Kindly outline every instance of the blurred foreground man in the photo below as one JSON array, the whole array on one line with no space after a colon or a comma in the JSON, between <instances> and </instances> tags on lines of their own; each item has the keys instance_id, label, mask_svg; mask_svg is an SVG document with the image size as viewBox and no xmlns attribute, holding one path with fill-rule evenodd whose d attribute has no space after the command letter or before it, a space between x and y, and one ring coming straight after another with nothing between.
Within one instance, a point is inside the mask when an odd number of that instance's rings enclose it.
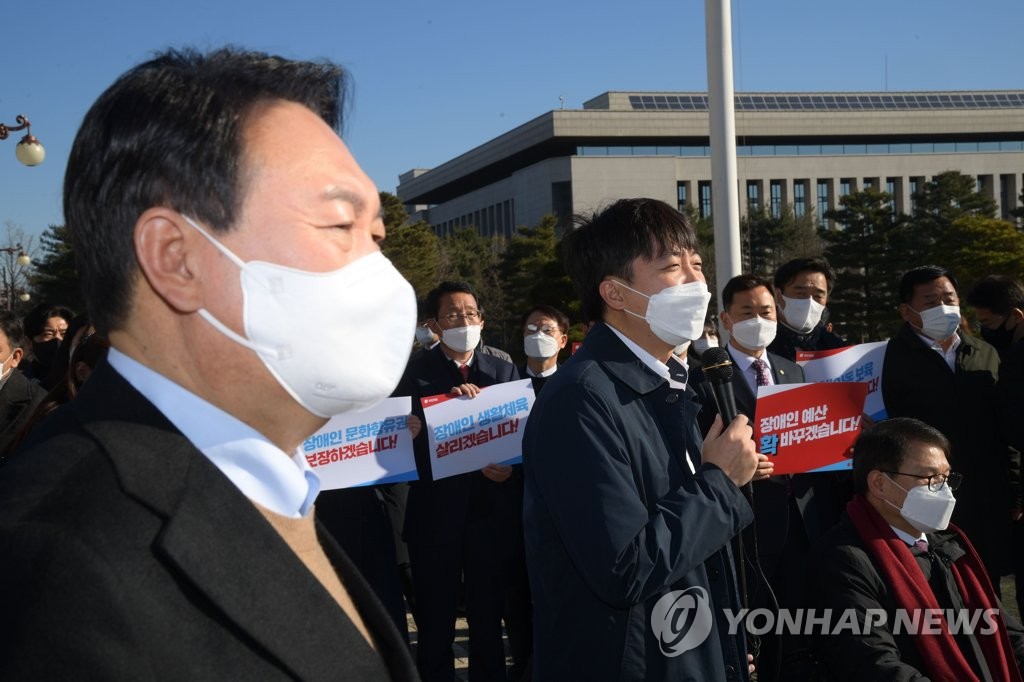
<instances>
[{"instance_id":1,"label":"blurred foreground man","mask_svg":"<svg viewBox=\"0 0 1024 682\"><path fill-rule=\"evenodd\" d=\"M702 335L709 299L693 229L682 214L662 202L649 199L623 199L584 222L563 241L565 263L580 296L587 319L597 321L578 352L547 381L530 414L523 441L525 482L524 525L527 562L534 603L534 679L540 682L570 680L746 680L749 668L742 631L730 636L722 608L739 609L729 541L753 519L750 507L739 488L753 478L759 463L746 417L740 415L726 430L717 419L703 443L695 420L700 402L686 383L685 367L672 356L674 347Z\"/></svg>"},{"instance_id":2,"label":"blurred foreground man","mask_svg":"<svg viewBox=\"0 0 1024 682\"><path fill-rule=\"evenodd\" d=\"M302 441L336 414L372 404L391 393L404 367L416 320L413 290L377 249L384 234L377 191L335 132L341 120L344 73L332 64L295 62L264 54L222 50L211 54L170 51L127 72L88 111L72 148L65 180L64 205L90 315L98 331L111 339L109 362L99 365L74 401L50 418L0 472L0 679L416 679L410 658L394 626L350 561L314 521L312 505L320 485L297 450Z\"/></svg>"}]
</instances>

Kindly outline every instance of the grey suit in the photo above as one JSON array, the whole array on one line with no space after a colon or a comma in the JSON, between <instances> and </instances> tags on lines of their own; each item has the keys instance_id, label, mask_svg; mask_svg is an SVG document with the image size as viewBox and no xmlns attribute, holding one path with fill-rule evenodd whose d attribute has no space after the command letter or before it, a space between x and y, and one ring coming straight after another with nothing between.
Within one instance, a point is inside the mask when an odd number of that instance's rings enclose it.
<instances>
[{"instance_id":1,"label":"grey suit","mask_svg":"<svg viewBox=\"0 0 1024 682\"><path fill-rule=\"evenodd\" d=\"M148 402L105 362L96 369L75 400L53 415L0 472L0 604L0 679L88 679L245 680L416 679L412 663L401 639L371 590L330 536L318 526L320 541L376 641L375 653L336 603L246 497Z\"/></svg>"}]
</instances>

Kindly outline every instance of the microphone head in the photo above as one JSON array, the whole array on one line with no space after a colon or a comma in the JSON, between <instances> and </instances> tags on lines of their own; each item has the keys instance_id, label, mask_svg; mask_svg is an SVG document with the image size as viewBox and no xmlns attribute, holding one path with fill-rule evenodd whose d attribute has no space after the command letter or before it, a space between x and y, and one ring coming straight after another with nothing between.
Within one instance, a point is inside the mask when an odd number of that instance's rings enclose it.
<instances>
[{"instance_id":1,"label":"microphone head","mask_svg":"<svg viewBox=\"0 0 1024 682\"><path fill-rule=\"evenodd\" d=\"M734 367L729 354L725 348L719 347L710 347L701 355L701 369L709 381L717 383L731 382L733 377Z\"/></svg>"}]
</instances>

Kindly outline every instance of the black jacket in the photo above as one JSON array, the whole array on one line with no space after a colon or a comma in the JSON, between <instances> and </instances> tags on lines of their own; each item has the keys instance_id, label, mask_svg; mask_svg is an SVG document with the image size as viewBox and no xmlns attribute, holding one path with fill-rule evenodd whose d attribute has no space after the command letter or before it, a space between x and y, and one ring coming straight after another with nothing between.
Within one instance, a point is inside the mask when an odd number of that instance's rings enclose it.
<instances>
[{"instance_id":1,"label":"black jacket","mask_svg":"<svg viewBox=\"0 0 1024 682\"><path fill-rule=\"evenodd\" d=\"M898 635L895 631L897 605L888 585L864 547L851 520L845 514L840 523L822 538L814 547L807 568L810 597L809 605L820 615L824 609L832 609L832 628L836 626L844 609L854 609L857 614L856 622L863 628L869 608L883 610L886 616L884 624L873 626L868 633L853 634L848 627L843 633L815 636L814 641L818 660L827 672L825 679L843 682L921 680L928 672L914 641L914 636L902 628ZM963 557L965 552L956 535L949 530L927 535L929 547L925 554L912 550L941 608L962 609L963 603L949 566ZM962 652L982 679L990 680L976 639L963 635L957 640ZM1001 607L1000 612L1005 620L1018 665L1024 660L1024 627Z\"/></svg>"},{"instance_id":2,"label":"black jacket","mask_svg":"<svg viewBox=\"0 0 1024 682\"><path fill-rule=\"evenodd\" d=\"M54 413L0 472L0 654L0 679L258 680L417 679L407 648L369 587L327 532L318 526L318 539L375 639L378 651L374 652L334 600L256 508L202 453L105 361L98 366L75 399Z\"/></svg>"},{"instance_id":3,"label":"black jacket","mask_svg":"<svg viewBox=\"0 0 1024 682\"><path fill-rule=\"evenodd\" d=\"M950 467L964 475L964 480L956 495L957 503L953 518L971 540L993 575L998 575L1006 558L1003 551L1004 539L1009 536L1011 496L1009 482L1012 459L1016 454L1003 439L1000 428L1000 406L996 386L999 364L998 354L993 347L981 340L962 334L955 362L955 371L951 371L942 356L923 342L909 325L905 324L887 345L882 376L883 399L889 417L914 417L944 432L951 444Z\"/></svg>"},{"instance_id":4,"label":"black jacket","mask_svg":"<svg viewBox=\"0 0 1024 682\"><path fill-rule=\"evenodd\" d=\"M16 367L0 391L0 462L3 458L18 432L31 415L34 409L45 397L46 391L38 384L29 380Z\"/></svg>"},{"instance_id":5,"label":"black jacket","mask_svg":"<svg viewBox=\"0 0 1024 682\"><path fill-rule=\"evenodd\" d=\"M835 334L826 330L824 324L820 322L808 333L800 333L790 328L780 321L777 328L776 337L768 347L768 351L795 362L797 350L812 351L842 348L848 345L844 340Z\"/></svg>"}]
</instances>

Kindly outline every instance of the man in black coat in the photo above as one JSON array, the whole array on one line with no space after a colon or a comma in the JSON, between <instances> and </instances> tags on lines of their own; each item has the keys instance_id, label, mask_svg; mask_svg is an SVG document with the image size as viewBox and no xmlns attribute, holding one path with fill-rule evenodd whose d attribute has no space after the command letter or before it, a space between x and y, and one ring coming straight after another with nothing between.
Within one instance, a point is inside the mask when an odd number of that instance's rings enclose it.
<instances>
[{"instance_id":1,"label":"man in black coat","mask_svg":"<svg viewBox=\"0 0 1024 682\"><path fill-rule=\"evenodd\" d=\"M836 349L847 345L844 340L829 330L824 318L830 293L835 286L836 274L828 261L820 257L804 257L791 260L779 267L774 276L774 284L779 324L776 336L769 346L768 350L791 361L796 360L796 352Z\"/></svg>"},{"instance_id":2,"label":"man in black coat","mask_svg":"<svg viewBox=\"0 0 1024 682\"><path fill-rule=\"evenodd\" d=\"M952 494L965 478L949 466L950 442L940 431L915 419L893 418L866 429L854 446L853 471L856 493L840 523L815 543L808 561L809 607L827 623L813 628L815 648L823 679L836 681L941 679L1020 680L1020 666L1024 659L1024 628L1000 604L967 535L948 525L951 504L959 507L961 501ZM925 609L942 609L944 623L926 616ZM950 632L951 616L960 621L959 632ZM838 627L849 616L854 627Z\"/></svg>"},{"instance_id":3,"label":"man in black coat","mask_svg":"<svg viewBox=\"0 0 1024 682\"><path fill-rule=\"evenodd\" d=\"M973 307L981 337L994 347L1000 355L999 375L997 388L1000 411L1000 424L1004 438L1015 450L1011 463L1010 490L1010 517L1013 524L1013 540L1010 559L1016 585L1017 601L1020 613L1024 613L1024 493L1022 489L1020 456L1024 451L1024 361L1024 287L1019 280L1004 276L992 275L979 280L968 295L968 304Z\"/></svg>"},{"instance_id":4,"label":"man in black coat","mask_svg":"<svg viewBox=\"0 0 1024 682\"><path fill-rule=\"evenodd\" d=\"M0 382L0 461L4 460L15 437L34 409L43 399L46 392L39 384L32 382L23 375L18 367L24 356L24 346L26 339L21 322L18 317L7 311L0 311Z\"/></svg>"},{"instance_id":5,"label":"man in black coat","mask_svg":"<svg viewBox=\"0 0 1024 682\"><path fill-rule=\"evenodd\" d=\"M818 490L819 474L801 474L754 482L751 487L754 523L740 536L744 545L737 550L738 558L745 560L740 572L746 578L749 595L748 606L752 608L775 608L789 605L798 599L800 567L808 549L808 537L824 532L819 506L830 506L827 496L829 488L823 493ZM721 322L730 335L727 350L734 365L732 385L738 412L754 422L757 387L804 382L803 371L797 364L766 350L775 335L777 327L775 303L768 280L754 275L739 275L729 280L723 288ZM779 639L767 633L761 639L761 656L758 662L758 680L776 680L779 674L782 654ZM702 429L709 429L718 412L712 389L700 370L693 372L693 386L702 403L700 418Z\"/></svg>"},{"instance_id":6,"label":"man in black coat","mask_svg":"<svg viewBox=\"0 0 1024 682\"><path fill-rule=\"evenodd\" d=\"M298 447L334 414L370 405L388 396L400 378L416 321L413 289L378 251L384 232L378 193L338 135L345 77L340 67L226 48L212 52L168 51L128 71L101 96L86 115L70 153L64 188L64 207L91 321L111 342L108 358L95 369L75 400L51 415L0 470L0 679L288 680L417 679L407 648L367 584L313 516L319 483Z\"/></svg>"},{"instance_id":7,"label":"man in black coat","mask_svg":"<svg viewBox=\"0 0 1024 682\"><path fill-rule=\"evenodd\" d=\"M1009 481L1012 459L1017 453L1006 444L1000 429L1000 408L996 384L999 368L999 357L992 345L960 332L960 312L956 278L949 270L938 266L921 266L904 273L899 286L900 303L898 311L905 323L887 345L882 378L883 399L889 417L913 417L943 431L952 443L951 466L964 476L953 521L963 529L978 550L997 586L1007 558L1003 549L1010 534L1011 496Z\"/></svg>"},{"instance_id":8,"label":"man in black coat","mask_svg":"<svg viewBox=\"0 0 1024 682\"><path fill-rule=\"evenodd\" d=\"M409 549L417 623L417 666L423 680L451 680L454 674L453 646L461 578L465 581L465 606L470 638L470 680L504 680L506 675L502 631L502 619L515 534L518 488L511 479L513 467L494 462L481 470L432 481L426 424L414 441L419 480L410 484L403 535ZM481 388L521 378L513 364L478 351L484 315L471 286L461 282L443 282L426 296L425 309L440 344L413 356L394 395L411 396L414 414L424 420L420 398L442 394L475 397Z\"/></svg>"},{"instance_id":9,"label":"man in black coat","mask_svg":"<svg viewBox=\"0 0 1024 682\"><path fill-rule=\"evenodd\" d=\"M534 678L537 682L571 680L642 680L652 682L691 679L719 682L748 679L744 633L729 631L724 610L738 608L735 574L729 549L730 541L752 518L740 489L768 459L757 457L745 416L725 428L718 422L703 442L696 426L697 399L673 355L674 347L701 334L709 300L692 227L680 212L653 199L622 199L589 219L563 241L563 256L588 318L596 321L577 353L547 381L535 404L524 434L524 526L530 583L534 601Z\"/></svg>"}]
</instances>

